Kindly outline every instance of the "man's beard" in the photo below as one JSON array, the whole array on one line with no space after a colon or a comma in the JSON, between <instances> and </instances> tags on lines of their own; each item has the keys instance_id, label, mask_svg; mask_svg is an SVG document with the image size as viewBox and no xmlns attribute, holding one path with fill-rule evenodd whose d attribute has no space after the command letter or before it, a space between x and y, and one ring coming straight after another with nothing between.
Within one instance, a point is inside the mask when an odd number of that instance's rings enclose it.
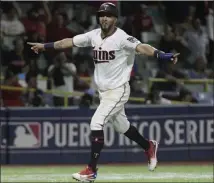
<instances>
[{"instance_id":1,"label":"man's beard","mask_svg":"<svg viewBox=\"0 0 214 183\"><path fill-rule=\"evenodd\" d=\"M111 29L112 25L111 25L107 27L103 27L101 24L101 28L104 33L108 33Z\"/></svg>"}]
</instances>

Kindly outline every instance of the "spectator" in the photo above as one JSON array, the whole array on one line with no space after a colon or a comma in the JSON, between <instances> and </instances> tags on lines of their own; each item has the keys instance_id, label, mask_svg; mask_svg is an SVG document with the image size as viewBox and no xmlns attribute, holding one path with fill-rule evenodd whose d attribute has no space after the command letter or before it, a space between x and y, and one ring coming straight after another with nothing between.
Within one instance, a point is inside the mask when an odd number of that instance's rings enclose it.
<instances>
[{"instance_id":1,"label":"spectator","mask_svg":"<svg viewBox=\"0 0 214 183\"><path fill-rule=\"evenodd\" d=\"M192 19L198 16L196 16L197 11L196 13L197 7L196 6L198 5L195 5L194 3L189 5L189 10L187 18L188 17L192 17Z\"/></svg>"},{"instance_id":2,"label":"spectator","mask_svg":"<svg viewBox=\"0 0 214 183\"><path fill-rule=\"evenodd\" d=\"M133 21L133 17L131 16L126 16L124 22L123 26L122 27L122 28L127 34L132 35L133 35L134 31L133 33L133 26L132 25Z\"/></svg>"},{"instance_id":3,"label":"spectator","mask_svg":"<svg viewBox=\"0 0 214 183\"><path fill-rule=\"evenodd\" d=\"M87 28L88 30L89 28L91 23L88 14L87 16L88 12L86 12L89 11L90 11L90 7L86 7L82 4L83 5L79 4L79 6L77 3L75 10L75 12L74 17L73 15L71 22L70 20L67 26L66 26L70 32L71 31L74 34L80 34L85 32ZM88 10L86 11L85 11L86 8Z\"/></svg>"},{"instance_id":4,"label":"spectator","mask_svg":"<svg viewBox=\"0 0 214 183\"><path fill-rule=\"evenodd\" d=\"M214 60L214 50L213 52L214 48L214 27L213 29L214 25L214 14L213 16L214 2L212 5L212 8L209 8L209 13L206 18L207 22L208 37L209 39L209 54L208 58L209 62L213 62Z\"/></svg>"},{"instance_id":5,"label":"spectator","mask_svg":"<svg viewBox=\"0 0 214 183\"><path fill-rule=\"evenodd\" d=\"M11 107L24 106L24 101L23 103L21 96L22 98L22 91L6 90L3 89L1 93L4 105L5 106ZM22 88L18 81L18 79L17 75L12 72L11 70L7 69L5 75L5 79L3 85L7 86L16 87Z\"/></svg>"},{"instance_id":6,"label":"spectator","mask_svg":"<svg viewBox=\"0 0 214 183\"><path fill-rule=\"evenodd\" d=\"M193 2L188 1L184 2L174 1L164 1L162 2L166 9L165 11L166 13L167 22L170 24L176 23L180 23L184 22L185 18L190 15L190 11L191 11L190 7L192 3Z\"/></svg>"},{"instance_id":7,"label":"spectator","mask_svg":"<svg viewBox=\"0 0 214 183\"><path fill-rule=\"evenodd\" d=\"M165 92L162 93L162 97L168 100L172 100L177 101L188 103L197 103L197 100L193 93L187 89L185 87L181 86L180 91L175 93Z\"/></svg>"},{"instance_id":8,"label":"spectator","mask_svg":"<svg viewBox=\"0 0 214 183\"><path fill-rule=\"evenodd\" d=\"M1 108L4 107L4 103L2 97L2 91L0 89L0 106Z\"/></svg>"},{"instance_id":9,"label":"spectator","mask_svg":"<svg viewBox=\"0 0 214 183\"><path fill-rule=\"evenodd\" d=\"M0 44L0 64L1 68L5 66L6 68L8 64L7 65L6 57L8 52L9 51L5 50L4 51L3 44ZM3 40L2 42L3 39L3 35L1 31L0 33L0 42L3 43Z\"/></svg>"},{"instance_id":10,"label":"spectator","mask_svg":"<svg viewBox=\"0 0 214 183\"><path fill-rule=\"evenodd\" d=\"M31 62L35 62L34 65L37 69L38 73L42 75L47 76L47 70L48 66L52 63L51 59L48 58L48 53L44 52L37 54L36 54L33 52L28 44L26 44L25 47L25 54L29 61ZM34 31L32 32L28 32L28 37L27 42L42 42L42 40L41 40L38 32Z\"/></svg>"},{"instance_id":11,"label":"spectator","mask_svg":"<svg viewBox=\"0 0 214 183\"><path fill-rule=\"evenodd\" d=\"M193 95L192 92L184 88L182 88L179 93L179 101L193 103L197 103L197 101Z\"/></svg>"},{"instance_id":12,"label":"spectator","mask_svg":"<svg viewBox=\"0 0 214 183\"><path fill-rule=\"evenodd\" d=\"M24 35L25 31L25 29L23 25L16 17L16 10L12 5L6 12L5 18L1 20L1 25L0 27L2 35L2 48L6 50L10 51L14 49L14 45L13 42L17 37L18 36Z\"/></svg>"},{"instance_id":13,"label":"spectator","mask_svg":"<svg viewBox=\"0 0 214 183\"><path fill-rule=\"evenodd\" d=\"M47 41L51 42L54 41L60 40L65 38L72 37L74 36L73 32L67 29L66 25L66 21L65 20L66 14L60 13L56 10L54 14L52 22L47 26ZM48 54L51 57L55 56L54 55L54 51L49 51ZM67 53L65 54L68 54L72 51L70 50L63 50Z\"/></svg>"},{"instance_id":14,"label":"spectator","mask_svg":"<svg viewBox=\"0 0 214 183\"><path fill-rule=\"evenodd\" d=\"M90 71L89 64L87 60L86 60L84 61L83 61L79 63L78 64L78 70L77 73L78 71L78 76L83 77L90 77Z\"/></svg>"},{"instance_id":15,"label":"spectator","mask_svg":"<svg viewBox=\"0 0 214 183\"><path fill-rule=\"evenodd\" d=\"M93 104L93 100L95 95L95 90L91 88L89 89L87 89L84 94L81 98L80 100L79 107L84 107L88 108Z\"/></svg>"},{"instance_id":16,"label":"spectator","mask_svg":"<svg viewBox=\"0 0 214 183\"><path fill-rule=\"evenodd\" d=\"M209 76L208 75L206 72L206 68L207 64L206 63L203 59L203 57L197 57L195 62L194 64L194 68L187 72L189 78L192 79L205 79Z\"/></svg>"},{"instance_id":17,"label":"spectator","mask_svg":"<svg viewBox=\"0 0 214 183\"><path fill-rule=\"evenodd\" d=\"M181 61L185 61L186 57L186 56L189 52L189 50L180 43L181 36L179 35L180 33L179 26L175 24L173 27L173 29L170 25L166 24L164 29L164 33L161 37L159 44L159 49L167 53L168 52L177 53L181 53L181 55L179 55L179 64L183 64L182 63ZM161 66L163 63L158 62L160 63L157 64L161 67Z\"/></svg>"},{"instance_id":18,"label":"spectator","mask_svg":"<svg viewBox=\"0 0 214 183\"><path fill-rule=\"evenodd\" d=\"M194 21L193 19L193 29L189 30L184 33L183 38L181 41L182 44L190 50L190 55L188 59L189 64L193 64L195 60L198 56L202 56L205 61L207 61L206 59L206 55L208 43L208 39L207 34L204 28L204 27L201 26L201 23L199 19L195 19Z\"/></svg>"},{"instance_id":19,"label":"spectator","mask_svg":"<svg viewBox=\"0 0 214 183\"><path fill-rule=\"evenodd\" d=\"M172 28L168 25L166 25L165 30L165 32L160 41L160 43L159 47L162 51L167 52L171 52L175 49L176 45L175 46L176 42L175 39L175 35L172 31Z\"/></svg>"},{"instance_id":20,"label":"spectator","mask_svg":"<svg viewBox=\"0 0 214 183\"><path fill-rule=\"evenodd\" d=\"M76 67L73 63L69 63L66 61L68 61L66 56L64 52L60 52L54 59L54 64L52 65L48 68L48 72L49 80L52 81L53 81L52 89L63 92L71 92L71 94L74 90L74 78L76 78ZM55 92L54 94L53 92L53 101L55 106L63 106L64 104L64 94L60 94ZM69 100L69 105L73 105L72 104L73 97L72 94L68 96Z\"/></svg>"},{"instance_id":21,"label":"spectator","mask_svg":"<svg viewBox=\"0 0 214 183\"><path fill-rule=\"evenodd\" d=\"M13 18L17 19L20 19L22 16L22 12L18 2L14 1L8 2L10 1L3 1L1 5L3 6L1 6L7 13L7 9L8 10L12 8L15 10L15 17ZM2 15L1 19L6 19L7 16L5 12L4 14L2 11Z\"/></svg>"},{"instance_id":22,"label":"spectator","mask_svg":"<svg viewBox=\"0 0 214 183\"><path fill-rule=\"evenodd\" d=\"M188 30L192 30L193 28L192 21L193 23L193 17L191 16L187 16L184 22L182 23L181 24L181 28L182 28L181 32L182 34Z\"/></svg>"},{"instance_id":23,"label":"spectator","mask_svg":"<svg viewBox=\"0 0 214 183\"><path fill-rule=\"evenodd\" d=\"M169 105L173 103L169 100L161 96L160 92L156 91L151 91L146 98L145 102L143 103L148 104L156 104Z\"/></svg>"},{"instance_id":24,"label":"spectator","mask_svg":"<svg viewBox=\"0 0 214 183\"><path fill-rule=\"evenodd\" d=\"M39 41L40 39L42 42L46 41L46 26L51 22L52 18L50 11L48 7L47 2L43 1L33 5L35 6L29 10L28 15L27 17L23 18L23 20L22 21L25 27L27 33L30 32L37 32L39 37Z\"/></svg>"},{"instance_id":25,"label":"spectator","mask_svg":"<svg viewBox=\"0 0 214 183\"><path fill-rule=\"evenodd\" d=\"M187 75L176 68L176 65L171 62L167 62L169 63L164 63L164 67L157 73L156 78L163 78L169 81L167 82L158 82L153 84L152 86L152 90L155 91L177 91L179 89L180 81L179 83L178 79L187 79Z\"/></svg>"},{"instance_id":26,"label":"spectator","mask_svg":"<svg viewBox=\"0 0 214 183\"><path fill-rule=\"evenodd\" d=\"M73 37L74 35L73 33L66 28L65 19L63 14L59 13L54 16L56 17L54 17L52 22L48 25L47 32L47 41L55 41L63 39L69 37Z\"/></svg>"},{"instance_id":27,"label":"spectator","mask_svg":"<svg viewBox=\"0 0 214 183\"><path fill-rule=\"evenodd\" d=\"M7 64L11 71L15 74L21 73L23 69L26 64L26 59L27 59L25 54L24 53L24 42L22 38L16 38L13 43L14 45L14 50L13 50L9 52L5 56L5 58L4 58L7 63Z\"/></svg>"},{"instance_id":28,"label":"spectator","mask_svg":"<svg viewBox=\"0 0 214 183\"><path fill-rule=\"evenodd\" d=\"M87 79L90 77L92 78L93 77L92 74L93 68L91 67L94 67L93 62L93 61L89 55L83 54L84 55L79 54L74 56L75 64L77 68L77 75L82 78ZM77 82L75 82L75 90L79 91L83 91L89 88L89 84L87 82L83 82L83 80L77 80Z\"/></svg>"},{"instance_id":29,"label":"spectator","mask_svg":"<svg viewBox=\"0 0 214 183\"><path fill-rule=\"evenodd\" d=\"M152 17L147 14L148 7L144 4L141 6L141 10L134 15L133 22L133 37L134 35L137 39L141 40L141 32L148 32L153 30L153 22Z\"/></svg>"},{"instance_id":30,"label":"spectator","mask_svg":"<svg viewBox=\"0 0 214 183\"><path fill-rule=\"evenodd\" d=\"M27 38L26 42L42 42L42 39L40 39L39 34L37 31L31 31L33 32L28 32L27 34ZM32 52L31 48L27 43L25 46L25 53L27 57L31 59L36 60L38 59L41 53L37 54L33 52Z\"/></svg>"},{"instance_id":31,"label":"spectator","mask_svg":"<svg viewBox=\"0 0 214 183\"><path fill-rule=\"evenodd\" d=\"M134 97L144 97L145 95L144 91L143 90L143 80L141 76L140 75L136 75L132 77L131 76L130 83L131 95L129 96Z\"/></svg>"},{"instance_id":32,"label":"spectator","mask_svg":"<svg viewBox=\"0 0 214 183\"><path fill-rule=\"evenodd\" d=\"M20 19L22 16L22 12L18 2L14 1L11 2L13 7L14 7L16 11L17 19Z\"/></svg>"},{"instance_id":33,"label":"spectator","mask_svg":"<svg viewBox=\"0 0 214 183\"><path fill-rule=\"evenodd\" d=\"M152 31L154 24L153 26L153 21L151 16L148 15L148 9L147 5L143 4L141 6L142 11L141 16L141 22L142 30L143 32L147 32Z\"/></svg>"},{"instance_id":34,"label":"spectator","mask_svg":"<svg viewBox=\"0 0 214 183\"><path fill-rule=\"evenodd\" d=\"M143 90L143 80L141 76L139 75L134 75L136 76L132 76L130 80L130 88L131 92L130 93L130 97L139 98L139 100L131 100L127 103L134 104L139 104L141 103L142 105L143 101L144 100L140 100L146 96L146 94Z\"/></svg>"},{"instance_id":35,"label":"spectator","mask_svg":"<svg viewBox=\"0 0 214 183\"><path fill-rule=\"evenodd\" d=\"M38 90L37 81L37 76L36 72L30 70L26 75L27 91L25 94L25 98L26 104L27 106L31 106L35 107L44 106L43 95L43 91L39 89ZM34 91L30 90L32 89L36 90Z\"/></svg>"}]
</instances>

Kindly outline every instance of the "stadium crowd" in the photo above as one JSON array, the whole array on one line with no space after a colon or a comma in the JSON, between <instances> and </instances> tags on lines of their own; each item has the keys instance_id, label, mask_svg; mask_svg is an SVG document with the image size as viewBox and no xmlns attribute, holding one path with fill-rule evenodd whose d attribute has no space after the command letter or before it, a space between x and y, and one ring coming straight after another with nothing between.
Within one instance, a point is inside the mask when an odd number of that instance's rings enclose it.
<instances>
[{"instance_id":1,"label":"stadium crowd","mask_svg":"<svg viewBox=\"0 0 214 183\"><path fill-rule=\"evenodd\" d=\"M72 92L76 91L83 92L83 95L68 95L68 105L71 106L75 105L84 106L96 105L98 101L96 90L93 80L93 68L94 66L90 48L75 48L68 50L43 52L39 54L35 54L26 43L29 42L52 42L86 32L100 26L96 23L96 10L102 2L65 2L61 1L19 2L11 1L13 2L2 2L0 12L1 22L0 33L1 47L1 86L19 87L24 89L21 91L7 90L1 87L1 106L64 106L64 94L56 91L67 92ZM155 59L146 57L141 55L137 55L131 76L130 84L131 88L131 97L137 100L130 100L129 104L171 104L173 100L194 103L208 103L213 102L212 84L209 92L197 92L199 85L195 88L191 86L187 87L180 79L214 79L214 35L213 30L214 24L213 15L214 3L205 1L197 2L143 2L111 1L118 4L120 8L120 16L118 19L118 26L131 35L136 37L144 43L150 44L165 52L181 53L179 59L179 63L175 65L171 63L158 63ZM163 78L169 80L164 83L158 82L154 82L150 89L148 86L148 79L151 78ZM40 83L41 77L47 78L44 82ZM88 82L83 78L91 78L91 82ZM47 90L53 90L53 92L44 92ZM138 100L135 98L144 98L144 100Z\"/></svg>"}]
</instances>

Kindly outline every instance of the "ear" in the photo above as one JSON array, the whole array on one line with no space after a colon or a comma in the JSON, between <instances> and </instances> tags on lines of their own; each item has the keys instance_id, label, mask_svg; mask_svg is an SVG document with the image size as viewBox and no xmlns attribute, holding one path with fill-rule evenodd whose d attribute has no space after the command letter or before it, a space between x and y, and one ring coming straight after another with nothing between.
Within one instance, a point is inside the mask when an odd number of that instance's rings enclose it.
<instances>
[{"instance_id":1,"label":"ear","mask_svg":"<svg viewBox=\"0 0 214 183\"><path fill-rule=\"evenodd\" d=\"M115 18L114 20L114 24L117 25L117 20L119 19Z\"/></svg>"}]
</instances>

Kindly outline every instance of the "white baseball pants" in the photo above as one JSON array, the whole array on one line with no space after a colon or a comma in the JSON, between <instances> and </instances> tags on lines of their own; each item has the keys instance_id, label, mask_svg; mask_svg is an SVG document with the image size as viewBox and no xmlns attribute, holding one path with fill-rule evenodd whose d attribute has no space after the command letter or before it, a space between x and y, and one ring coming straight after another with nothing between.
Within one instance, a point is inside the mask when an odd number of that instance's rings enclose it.
<instances>
[{"instance_id":1,"label":"white baseball pants","mask_svg":"<svg viewBox=\"0 0 214 183\"><path fill-rule=\"evenodd\" d=\"M102 130L104 126L107 122L111 122L113 125L116 131L120 133L124 133L129 129L130 125L130 123L127 118L125 113L124 104L128 101L130 94L130 88L129 83L127 83L115 89L102 92L99 92L100 96L100 104L92 117L90 126L91 130Z\"/></svg>"}]
</instances>

